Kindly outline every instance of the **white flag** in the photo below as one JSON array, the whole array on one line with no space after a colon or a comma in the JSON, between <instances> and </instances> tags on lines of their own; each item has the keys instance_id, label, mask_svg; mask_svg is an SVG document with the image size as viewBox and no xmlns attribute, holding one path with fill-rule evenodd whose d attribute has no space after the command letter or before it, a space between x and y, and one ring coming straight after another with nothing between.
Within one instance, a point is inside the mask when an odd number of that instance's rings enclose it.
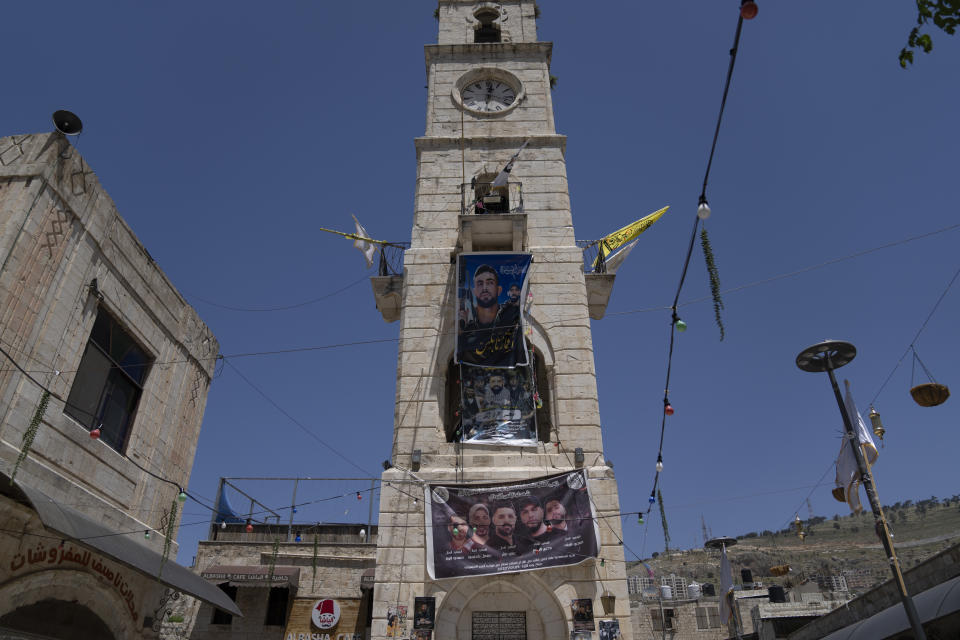
<instances>
[{"instance_id":1,"label":"white flag","mask_svg":"<svg viewBox=\"0 0 960 640\"><path fill-rule=\"evenodd\" d=\"M498 187L505 186L507 183L509 175L513 167L514 163L518 158L523 149L528 145L529 141L525 141L518 151L513 155L504 168L498 174L494 179L492 183L492 187Z\"/></svg>"},{"instance_id":2,"label":"white flag","mask_svg":"<svg viewBox=\"0 0 960 640\"><path fill-rule=\"evenodd\" d=\"M722 545L721 549L720 582L720 619L725 623L729 623L734 615L733 609L734 595L732 571L727 555L725 545Z\"/></svg>"},{"instance_id":3,"label":"white flag","mask_svg":"<svg viewBox=\"0 0 960 640\"><path fill-rule=\"evenodd\" d=\"M605 265L607 273L615 273L616 271L639 241L639 239L636 239L622 248L618 251L605 259Z\"/></svg>"},{"instance_id":4,"label":"white flag","mask_svg":"<svg viewBox=\"0 0 960 640\"><path fill-rule=\"evenodd\" d=\"M859 488L862 478L851 440L845 432L836 465L837 469L835 483L834 496L837 500L846 502L853 513L859 513L862 509L859 496ZM875 445L870 431L858 411L851 393L849 382L845 381L846 388L845 405L854 433L855 442L860 448L863 456L868 465L874 464L878 458L878 451Z\"/></svg>"},{"instance_id":5,"label":"white flag","mask_svg":"<svg viewBox=\"0 0 960 640\"><path fill-rule=\"evenodd\" d=\"M859 490L860 476L859 469L850 440L845 434L842 438L842 442L836 465L836 477L835 481L836 487L833 492L834 497L841 502L846 502L853 513L858 513L863 510L859 498Z\"/></svg>"},{"instance_id":6,"label":"white flag","mask_svg":"<svg viewBox=\"0 0 960 640\"><path fill-rule=\"evenodd\" d=\"M845 381L846 391L845 402L847 410L851 423L856 434L864 457L869 465L875 464L879 454L874 442L871 431L867 428L865 423L856 407L850 388L849 381Z\"/></svg>"},{"instance_id":7,"label":"white flag","mask_svg":"<svg viewBox=\"0 0 960 640\"><path fill-rule=\"evenodd\" d=\"M373 266L373 258L376 251L376 245L368 240L354 239L354 246L359 249L364 256L366 261L367 269ZM354 215L353 217L356 227L355 235L369 239L369 235Z\"/></svg>"}]
</instances>

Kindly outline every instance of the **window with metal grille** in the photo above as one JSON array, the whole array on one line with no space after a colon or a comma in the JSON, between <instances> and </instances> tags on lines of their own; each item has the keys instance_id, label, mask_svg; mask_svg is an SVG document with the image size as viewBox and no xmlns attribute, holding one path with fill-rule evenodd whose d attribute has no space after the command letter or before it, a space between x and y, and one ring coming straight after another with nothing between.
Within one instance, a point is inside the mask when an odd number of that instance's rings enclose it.
<instances>
[{"instance_id":1,"label":"window with metal grille","mask_svg":"<svg viewBox=\"0 0 960 640\"><path fill-rule=\"evenodd\" d=\"M99 307L95 323L74 379L64 412L89 429L99 428L101 440L118 451L123 451L152 359L119 324L108 312Z\"/></svg>"}]
</instances>

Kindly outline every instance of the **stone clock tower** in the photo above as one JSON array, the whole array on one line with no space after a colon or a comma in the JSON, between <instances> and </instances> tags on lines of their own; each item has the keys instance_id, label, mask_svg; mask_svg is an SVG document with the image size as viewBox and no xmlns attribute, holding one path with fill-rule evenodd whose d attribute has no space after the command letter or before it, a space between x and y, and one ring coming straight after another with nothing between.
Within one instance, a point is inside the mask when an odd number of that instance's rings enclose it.
<instances>
[{"instance_id":1,"label":"stone clock tower","mask_svg":"<svg viewBox=\"0 0 960 640\"><path fill-rule=\"evenodd\" d=\"M414 637L414 597L435 597L435 638L439 640L493 638L559 640L574 630L571 600L592 599L595 620L619 620L622 638L632 639L617 486L603 451L590 321L603 316L614 275L585 273L582 253L575 243L565 164L565 137L555 132L550 85L551 44L537 39L535 0L489 1L439 0L439 43L425 46L428 91L426 135L415 140L418 164L412 244L405 254L403 275L374 277L374 291L384 319L401 323L391 468L383 473L371 638ZM423 483L470 483L518 481L578 469L586 469L599 535L599 553L573 566L473 577L432 580L427 573ZM526 340L534 354L538 400L535 441L522 445L461 442L459 368L453 361L457 328L457 256L486 251L532 254L526 301ZM523 624L495 631L478 631L477 620L498 612L523 612ZM388 616L406 606L405 633L388 629ZM506 185L495 185L494 178L522 147Z\"/></svg>"}]
</instances>

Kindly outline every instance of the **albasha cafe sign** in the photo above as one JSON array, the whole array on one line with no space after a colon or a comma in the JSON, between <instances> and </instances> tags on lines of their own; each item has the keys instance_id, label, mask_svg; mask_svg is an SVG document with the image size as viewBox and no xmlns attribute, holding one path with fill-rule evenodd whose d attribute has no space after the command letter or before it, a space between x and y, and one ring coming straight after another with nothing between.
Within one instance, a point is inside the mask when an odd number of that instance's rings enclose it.
<instances>
[{"instance_id":1,"label":"albasha cafe sign","mask_svg":"<svg viewBox=\"0 0 960 640\"><path fill-rule=\"evenodd\" d=\"M313 627L324 631L335 628L340 620L341 611L339 603L335 600L327 598L314 602L311 612L311 620ZM363 634L346 632L332 634L323 632L297 633L288 631L285 640L361 640Z\"/></svg>"}]
</instances>

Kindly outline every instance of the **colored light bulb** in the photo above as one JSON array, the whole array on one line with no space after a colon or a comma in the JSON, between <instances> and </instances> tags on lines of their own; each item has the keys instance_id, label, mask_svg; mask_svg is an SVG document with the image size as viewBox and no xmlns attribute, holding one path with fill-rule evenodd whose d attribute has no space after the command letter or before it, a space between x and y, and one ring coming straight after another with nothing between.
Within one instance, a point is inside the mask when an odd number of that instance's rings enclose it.
<instances>
[{"instance_id":1,"label":"colored light bulb","mask_svg":"<svg viewBox=\"0 0 960 640\"><path fill-rule=\"evenodd\" d=\"M300 533L298 532L295 537L295 541L297 542L301 542L302 540Z\"/></svg>"},{"instance_id":2,"label":"colored light bulb","mask_svg":"<svg viewBox=\"0 0 960 640\"><path fill-rule=\"evenodd\" d=\"M455 536L459 535L459 528L455 526L452 530L453 535Z\"/></svg>"},{"instance_id":3,"label":"colored light bulb","mask_svg":"<svg viewBox=\"0 0 960 640\"><path fill-rule=\"evenodd\" d=\"M362 497L361 492L358 491L356 494L357 501L358 500L362 500Z\"/></svg>"},{"instance_id":4,"label":"colored light bulb","mask_svg":"<svg viewBox=\"0 0 960 640\"><path fill-rule=\"evenodd\" d=\"M753 19L758 13L758 5L752 0L743 0L741 6L740 13L743 18L747 20Z\"/></svg>"},{"instance_id":5,"label":"colored light bulb","mask_svg":"<svg viewBox=\"0 0 960 640\"><path fill-rule=\"evenodd\" d=\"M178 502L182 503L186 501L187 499L187 494L183 491L181 490L178 494L177 498Z\"/></svg>"},{"instance_id":6,"label":"colored light bulb","mask_svg":"<svg viewBox=\"0 0 960 640\"><path fill-rule=\"evenodd\" d=\"M253 525L250 523L248 523L245 528L246 532L248 533L252 533L254 529Z\"/></svg>"},{"instance_id":7,"label":"colored light bulb","mask_svg":"<svg viewBox=\"0 0 960 640\"><path fill-rule=\"evenodd\" d=\"M145 539L150 539L151 535L149 530L145 530L144 535Z\"/></svg>"},{"instance_id":8,"label":"colored light bulb","mask_svg":"<svg viewBox=\"0 0 960 640\"><path fill-rule=\"evenodd\" d=\"M678 332L685 332L687 328L687 324L681 319L679 319L675 322L675 326Z\"/></svg>"},{"instance_id":9,"label":"colored light bulb","mask_svg":"<svg viewBox=\"0 0 960 640\"><path fill-rule=\"evenodd\" d=\"M642 513L641 513L639 514L638 515L638 524L642 525L645 523L644 518Z\"/></svg>"},{"instance_id":10,"label":"colored light bulb","mask_svg":"<svg viewBox=\"0 0 960 640\"><path fill-rule=\"evenodd\" d=\"M664 409L664 413L668 416L672 416L674 413L674 409L671 404L667 404Z\"/></svg>"},{"instance_id":11,"label":"colored light bulb","mask_svg":"<svg viewBox=\"0 0 960 640\"><path fill-rule=\"evenodd\" d=\"M90 438L95 440L100 438L101 432L100 428L96 428L92 430L89 433Z\"/></svg>"}]
</instances>

